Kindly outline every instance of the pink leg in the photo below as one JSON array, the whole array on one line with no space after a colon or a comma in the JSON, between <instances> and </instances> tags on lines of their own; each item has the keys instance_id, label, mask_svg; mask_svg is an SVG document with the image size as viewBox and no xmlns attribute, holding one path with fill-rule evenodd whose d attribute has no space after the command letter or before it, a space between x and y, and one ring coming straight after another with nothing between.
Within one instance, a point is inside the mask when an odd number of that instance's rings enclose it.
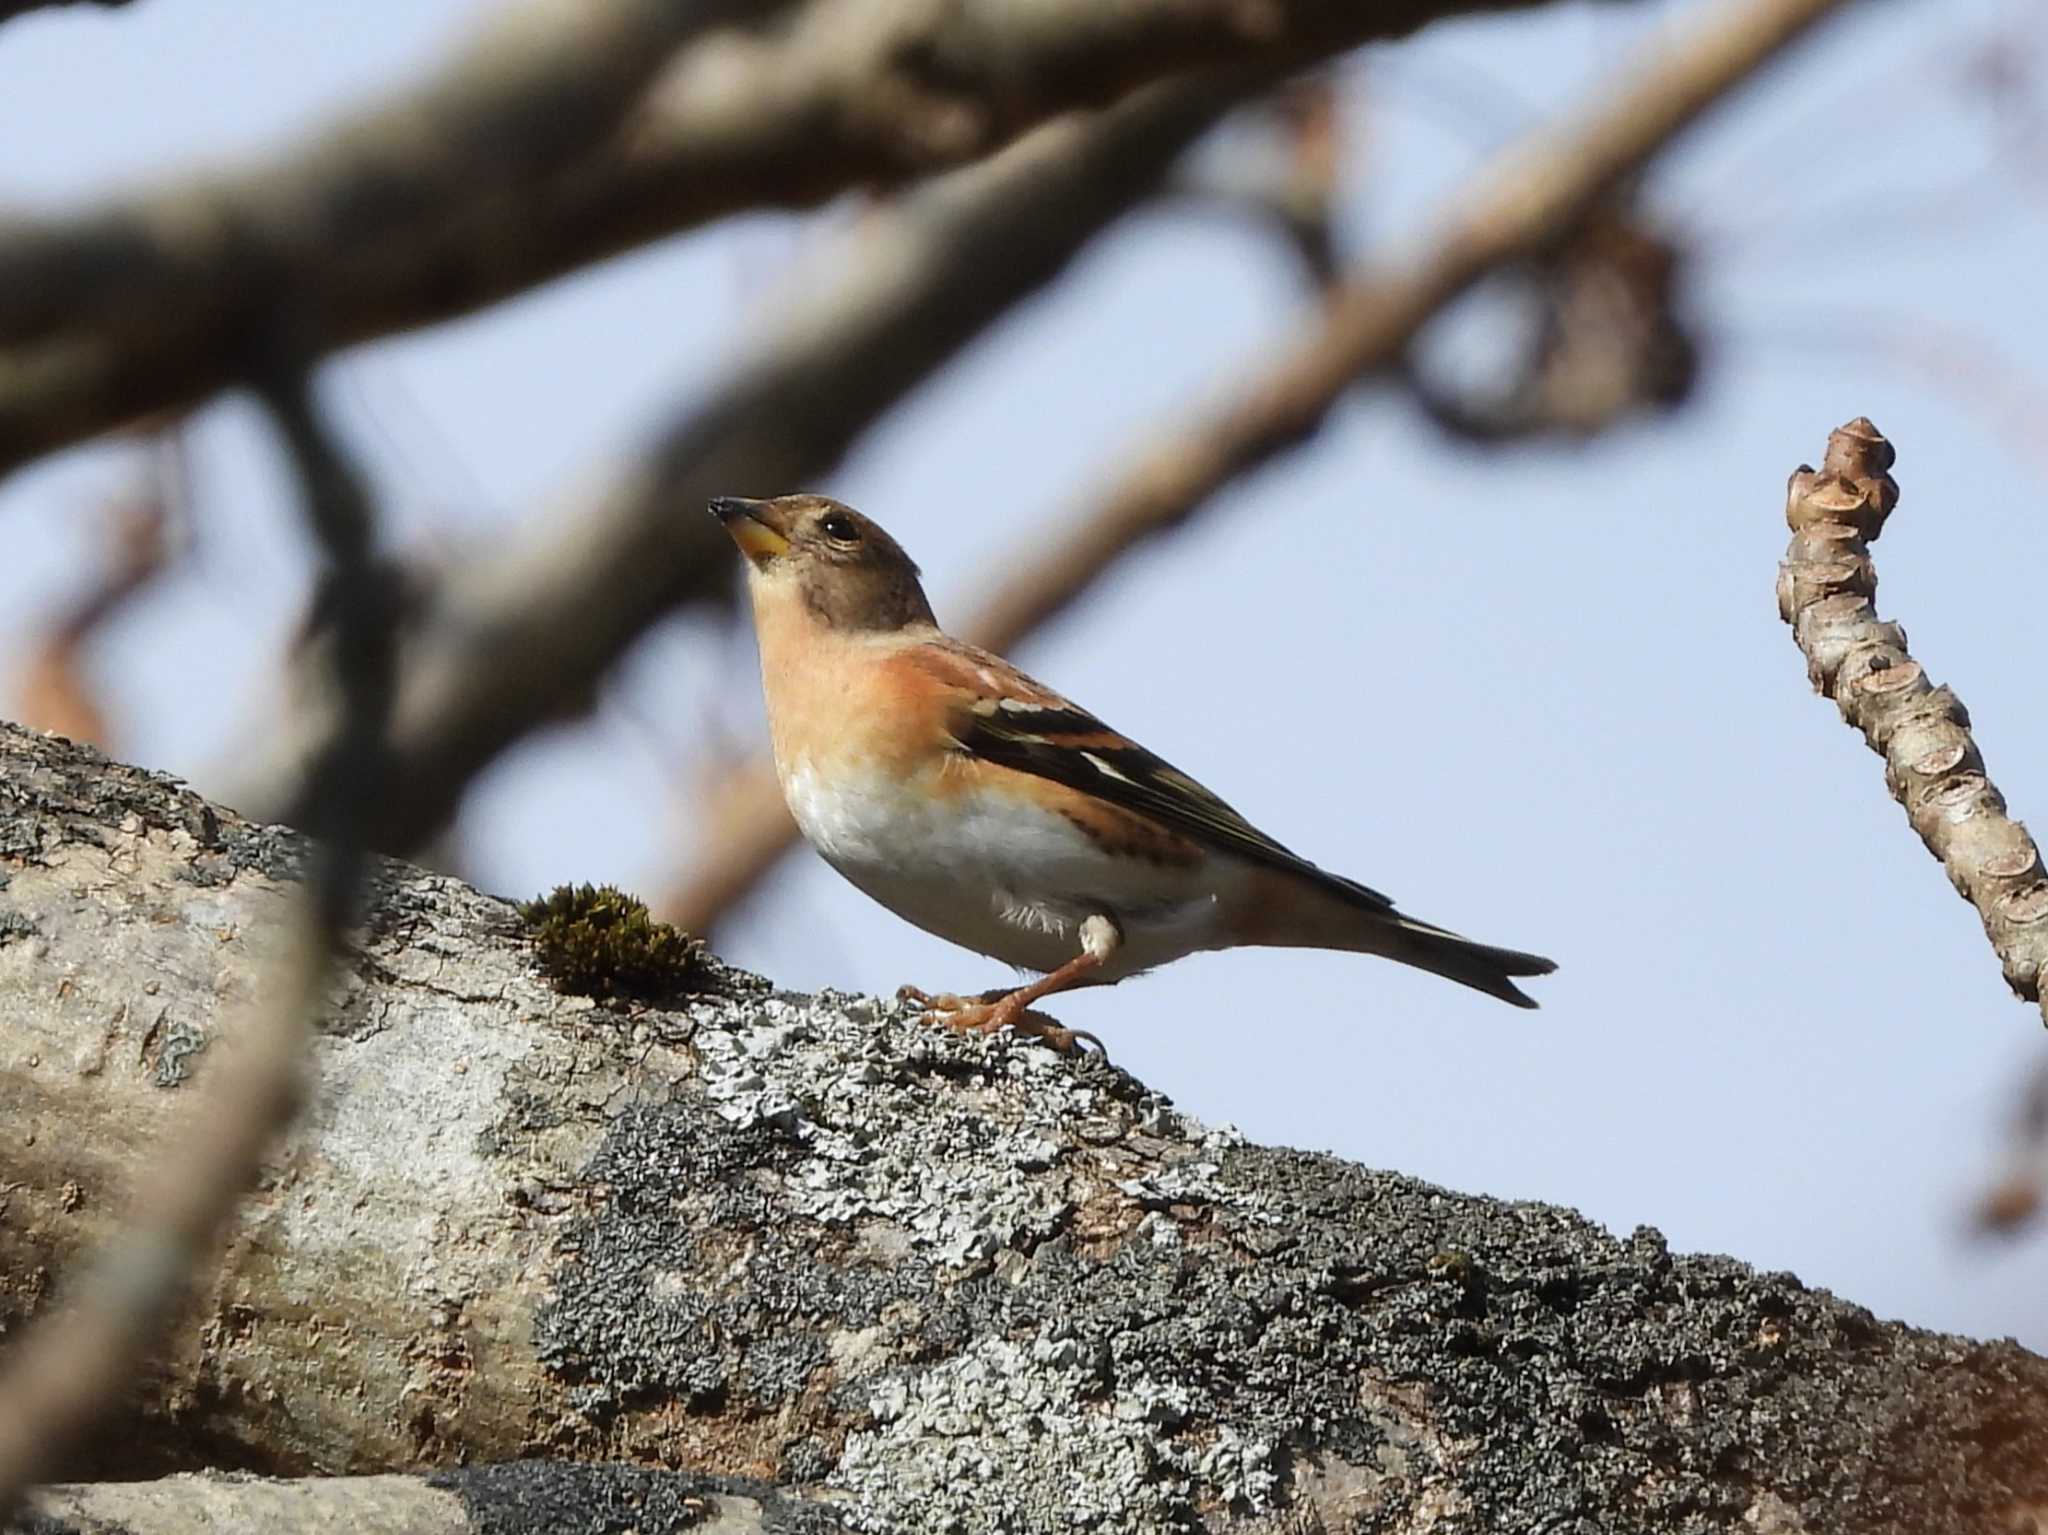
<instances>
[{"instance_id":1,"label":"pink leg","mask_svg":"<svg viewBox=\"0 0 2048 1535\"><path fill-rule=\"evenodd\" d=\"M1055 970L1026 985L988 999L971 1000L948 994L933 997L909 986L899 989L898 997L928 1005L930 1019L954 1030L992 1033L1013 1026L1021 1033L1045 1040L1063 1053L1071 1053L1082 1038L1102 1048L1099 1040L1084 1031L1074 1031L1027 1011L1036 1000L1073 986L1101 967L1121 943L1121 933L1108 917L1094 915L1081 924L1082 953Z\"/></svg>"}]
</instances>

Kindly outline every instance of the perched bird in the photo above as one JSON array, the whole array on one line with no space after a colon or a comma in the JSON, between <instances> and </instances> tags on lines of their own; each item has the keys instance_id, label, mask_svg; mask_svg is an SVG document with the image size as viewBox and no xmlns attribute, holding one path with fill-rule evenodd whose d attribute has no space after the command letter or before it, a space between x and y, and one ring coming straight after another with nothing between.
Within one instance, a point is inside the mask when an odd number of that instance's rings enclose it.
<instances>
[{"instance_id":1,"label":"perched bird","mask_svg":"<svg viewBox=\"0 0 2048 1535\"><path fill-rule=\"evenodd\" d=\"M776 768L790 810L809 843L850 882L905 919L952 942L1041 975L1027 985L970 999L904 990L956 1028L991 1031L1013 1024L1070 1049L1075 1035L1025 1011L1040 998L1075 986L1110 983L1198 951L1248 945L1313 947L1385 955L1526 1008L1536 1006L1510 979L1552 972L1550 959L1475 942L1401 914L1387 896L1311 864L1253 826L1208 789L998 657L941 632L912 562L892 537L868 518L825 496L796 494L763 501L721 496L709 504L745 555Z\"/></svg>"}]
</instances>

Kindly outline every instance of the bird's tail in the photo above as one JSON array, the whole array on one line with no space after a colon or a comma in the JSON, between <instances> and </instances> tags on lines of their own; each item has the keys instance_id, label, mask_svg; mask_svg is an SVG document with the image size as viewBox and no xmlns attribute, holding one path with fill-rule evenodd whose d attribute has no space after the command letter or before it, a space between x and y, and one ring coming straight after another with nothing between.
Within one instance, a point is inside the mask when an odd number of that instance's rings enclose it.
<instances>
[{"instance_id":1,"label":"bird's tail","mask_svg":"<svg viewBox=\"0 0 2048 1535\"><path fill-rule=\"evenodd\" d=\"M1255 884L1242 927L1249 942L1321 948L1379 955L1441 976L1525 1009L1539 1004L1514 984L1513 978L1546 975L1556 968L1553 961L1535 954L1483 944L1402 914L1380 893L1316 869L1312 881L1269 874Z\"/></svg>"},{"instance_id":2,"label":"bird's tail","mask_svg":"<svg viewBox=\"0 0 2048 1535\"><path fill-rule=\"evenodd\" d=\"M1550 974L1557 967L1551 959L1521 951L1478 943L1451 932L1389 912L1371 924L1379 929L1369 942L1356 945L1362 952L1373 952L1441 976L1523 1008L1535 1009L1539 1004L1514 984L1513 978Z\"/></svg>"}]
</instances>

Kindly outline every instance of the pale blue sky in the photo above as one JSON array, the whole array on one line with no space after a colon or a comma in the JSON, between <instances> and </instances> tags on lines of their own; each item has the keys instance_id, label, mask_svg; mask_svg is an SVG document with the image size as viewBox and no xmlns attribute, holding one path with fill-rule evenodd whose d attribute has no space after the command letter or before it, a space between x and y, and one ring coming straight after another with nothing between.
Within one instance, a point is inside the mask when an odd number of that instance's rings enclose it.
<instances>
[{"instance_id":1,"label":"pale blue sky","mask_svg":"<svg viewBox=\"0 0 2048 1535\"><path fill-rule=\"evenodd\" d=\"M1680 1248L1727 1251L1914 1321L2048 1344L2048 1246L1967 1242L1962 1210L1990 1173L2018 1075L2044 1048L2037 1016L2006 994L1980 930L1881 788L1881 765L1809 690L1772 598L1785 477L1843 418L1866 412L1900 445L1904 503L1878 550L1881 610L1906 622L1919 659L1969 703L1994 776L2020 815L2048 813L2048 730L2032 616L2048 542L2038 434L2048 183L1992 167L1993 121L1962 59L2014 5L1887 1L1861 6L1696 134L1658 177L1654 202L1708 235L1695 305L1712 348L1696 403L1588 446L1482 453L1444 443L1387 391L1362 392L1314 447L1239 486L1192 532L1130 566L1020 661L1209 783L1279 838L1443 924L1560 959L1534 1015L1359 957L1259 951L1203 957L1054 1009L1106 1038L1117 1059L1203 1117L1472 1190L1566 1202L1619 1229L1654 1223ZM1139 218L885 423L826 486L884 521L924 564L942 618L968 608L1010 558L1075 514L1133 441L1216 395L1296 319L1303 298L1285 257L1254 231L1182 211ZM669 401L714 381L814 221L759 216L639 254L461 324L361 351L331 370L328 388L404 539L457 540L528 517L626 452ZM0 203L51 207L195 161L260 157L345 102L420 69L482 9L471 0L369 0L344 12L213 0L141 0L129 9L38 14L0 31ZM481 881L517 895L573 878L659 890L689 847L683 799L696 742L760 738L750 654L682 624L648 642L617 680L623 709L533 744L489 774L462 826ZM305 551L253 412L229 402L196 431L201 557L133 611L95 657L133 759L207 782L235 728L260 717L276 644L305 588ZM1355 239L1403 229L1503 134L1575 93L1682 5L1583 6L1445 27L1381 53L1382 84L1353 82L1346 226ZM905 927L804 855L731 929L724 951L792 986L982 988L1008 972ZM129 469L120 451L80 451L0 483L11 557L0 574L0 664L80 575L99 503Z\"/></svg>"}]
</instances>

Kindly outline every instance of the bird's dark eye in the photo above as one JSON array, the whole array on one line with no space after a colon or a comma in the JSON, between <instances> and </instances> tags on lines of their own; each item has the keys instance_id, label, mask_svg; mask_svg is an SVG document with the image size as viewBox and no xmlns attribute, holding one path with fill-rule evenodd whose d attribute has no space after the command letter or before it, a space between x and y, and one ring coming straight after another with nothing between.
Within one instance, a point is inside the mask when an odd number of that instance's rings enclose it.
<instances>
[{"instance_id":1,"label":"bird's dark eye","mask_svg":"<svg viewBox=\"0 0 2048 1535\"><path fill-rule=\"evenodd\" d=\"M849 545L859 542L859 531L852 519L843 513L833 512L825 515L817 525L825 536L836 542Z\"/></svg>"}]
</instances>

